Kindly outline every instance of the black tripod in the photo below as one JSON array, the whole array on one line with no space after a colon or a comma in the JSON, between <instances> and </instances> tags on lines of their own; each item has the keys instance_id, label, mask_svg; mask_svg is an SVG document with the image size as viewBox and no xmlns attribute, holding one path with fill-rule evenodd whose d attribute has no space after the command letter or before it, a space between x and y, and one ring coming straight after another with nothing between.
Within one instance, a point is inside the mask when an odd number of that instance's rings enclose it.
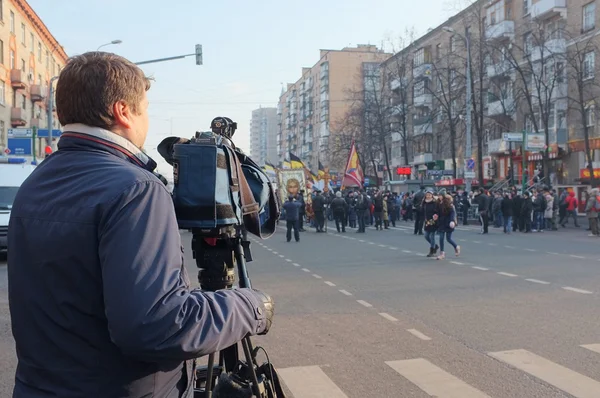
<instances>
[{"instance_id":1,"label":"black tripod","mask_svg":"<svg viewBox=\"0 0 600 398\"><path fill-rule=\"evenodd\" d=\"M212 398L214 393L214 398L229 397L283 398L284 394L280 387L276 374L269 361L261 366L258 365L256 357L260 347L254 348L249 336L244 338L241 342L245 360L239 358L238 343L218 353L218 364L215 364L215 353L209 355L207 366L197 368L194 398ZM250 242L246 239L246 232L240 226L227 226L215 230L193 229L192 247L193 256L199 269L198 278L202 290L211 291L233 288L235 277L235 265L237 265L239 288L251 288L251 282L247 274L246 261L251 262Z\"/></svg>"}]
</instances>

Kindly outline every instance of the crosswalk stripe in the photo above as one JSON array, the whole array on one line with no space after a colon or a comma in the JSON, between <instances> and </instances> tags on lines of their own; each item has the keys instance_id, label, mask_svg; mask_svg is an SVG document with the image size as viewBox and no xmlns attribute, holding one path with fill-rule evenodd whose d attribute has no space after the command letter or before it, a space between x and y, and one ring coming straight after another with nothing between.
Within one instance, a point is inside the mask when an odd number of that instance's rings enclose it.
<instances>
[{"instance_id":1,"label":"crosswalk stripe","mask_svg":"<svg viewBox=\"0 0 600 398\"><path fill-rule=\"evenodd\" d=\"M590 378L523 349L517 349L508 351L489 353L490 356L527 373L577 398L597 398L600 390L600 383Z\"/></svg>"},{"instance_id":2,"label":"crosswalk stripe","mask_svg":"<svg viewBox=\"0 0 600 398\"><path fill-rule=\"evenodd\" d=\"M322 370L319 366L307 366L305 367L298 367L278 369L279 374L295 398L320 398L324 397L331 398L348 398Z\"/></svg>"},{"instance_id":3,"label":"crosswalk stripe","mask_svg":"<svg viewBox=\"0 0 600 398\"><path fill-rule=\"evenodd\" d=\"M445 398L490 398L489 396L441 369L423 358L416 359L393 361L386 362L386 364L432 397Z\"/></svg>"}]
</instances>

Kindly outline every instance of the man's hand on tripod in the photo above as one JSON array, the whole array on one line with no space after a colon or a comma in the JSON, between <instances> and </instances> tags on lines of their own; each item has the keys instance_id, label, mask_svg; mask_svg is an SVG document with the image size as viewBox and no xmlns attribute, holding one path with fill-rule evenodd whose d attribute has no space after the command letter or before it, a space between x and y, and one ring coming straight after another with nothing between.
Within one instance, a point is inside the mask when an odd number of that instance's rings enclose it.
<instances>
[{"instance_id":1,"label":"man's hand on tripod","mask_svg":"<svg viewBox=\"0 0 600 398\"><path fill-rule=\"evenodd\" d=\"M256 289L252 289L253 294L254 294L258 301L262 302L264 308L260 308L259 311L264 311L265 319L264 328L257 334L262 335L267 334L271 326L273 321L274 311L274 302L272 298L267 294L261 291Z\"/></svg>"}]
</instances>

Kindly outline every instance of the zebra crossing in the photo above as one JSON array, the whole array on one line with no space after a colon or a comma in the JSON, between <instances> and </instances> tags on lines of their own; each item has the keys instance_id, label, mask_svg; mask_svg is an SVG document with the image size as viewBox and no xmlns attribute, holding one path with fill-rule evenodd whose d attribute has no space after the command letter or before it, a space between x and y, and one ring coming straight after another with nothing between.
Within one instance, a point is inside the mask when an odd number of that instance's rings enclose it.
<instances>
[{"instance_id":1,"label":"zebra crossing","mask_svg":"<svg viewBox=\"0 0 600 398\"><path fill-rule=\"evenodd\" d=\"M524 349L515 349L504 351L486 353L489 357L537 379L555 388L576 398L600 398L600 382L541 356ZM467 383L452 373L452 369L444 369L436 365L433 361L423 358L403 359L405 360L386 361L385 364L399 375L430 396L438 398L503 398L489 394ZM291 393L293 398L348 398L343 388L335 384L321 367L313 365L278 369L282 380ZM600 344L580 345L581 348L600 354ZM399 391L396 396L401 397L403 392Z\"/></svg>"}]
</instances>

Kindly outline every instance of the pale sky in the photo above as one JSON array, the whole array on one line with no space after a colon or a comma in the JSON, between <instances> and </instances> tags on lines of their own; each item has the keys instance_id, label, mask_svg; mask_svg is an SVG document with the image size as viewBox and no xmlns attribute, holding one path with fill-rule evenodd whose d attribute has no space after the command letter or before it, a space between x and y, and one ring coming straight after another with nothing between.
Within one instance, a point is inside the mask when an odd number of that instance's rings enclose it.
<instances>
[{"instance_id":1,"label":"pale sky","mask_svg":"<svg viewBox=\"0 0 600 398\"><path fill-rule=\"evenodd\" d=\"M159 171L169 175L170 169L153 149L165 136L173 135L190 137L198 130L206 130L215 116L227 116L238 122L239 129L234 137L235 144L249 151L249 127L252 110L262 106L276 106L282 83L293 83L300 77L301 67L314 65L318 61L319 49L338 49L359 44L380 44L388 38L395 38L407 28L414 27L420 35L441 23L465 5L463 0L308 0L292 2L283 0L259 0L253 1L231 0L212 1L162 0L27 0L70 56L95 50L101 45L119 39L122 44L103 47L104 51L114 52L135 62L193 53L196 43L203 45L204 66L196 66L194 57L173 61L142 66L143 70L156 80L149 93L150 109L150 127L146 150L159 164Z\"/></svg>"}]
</instances>

